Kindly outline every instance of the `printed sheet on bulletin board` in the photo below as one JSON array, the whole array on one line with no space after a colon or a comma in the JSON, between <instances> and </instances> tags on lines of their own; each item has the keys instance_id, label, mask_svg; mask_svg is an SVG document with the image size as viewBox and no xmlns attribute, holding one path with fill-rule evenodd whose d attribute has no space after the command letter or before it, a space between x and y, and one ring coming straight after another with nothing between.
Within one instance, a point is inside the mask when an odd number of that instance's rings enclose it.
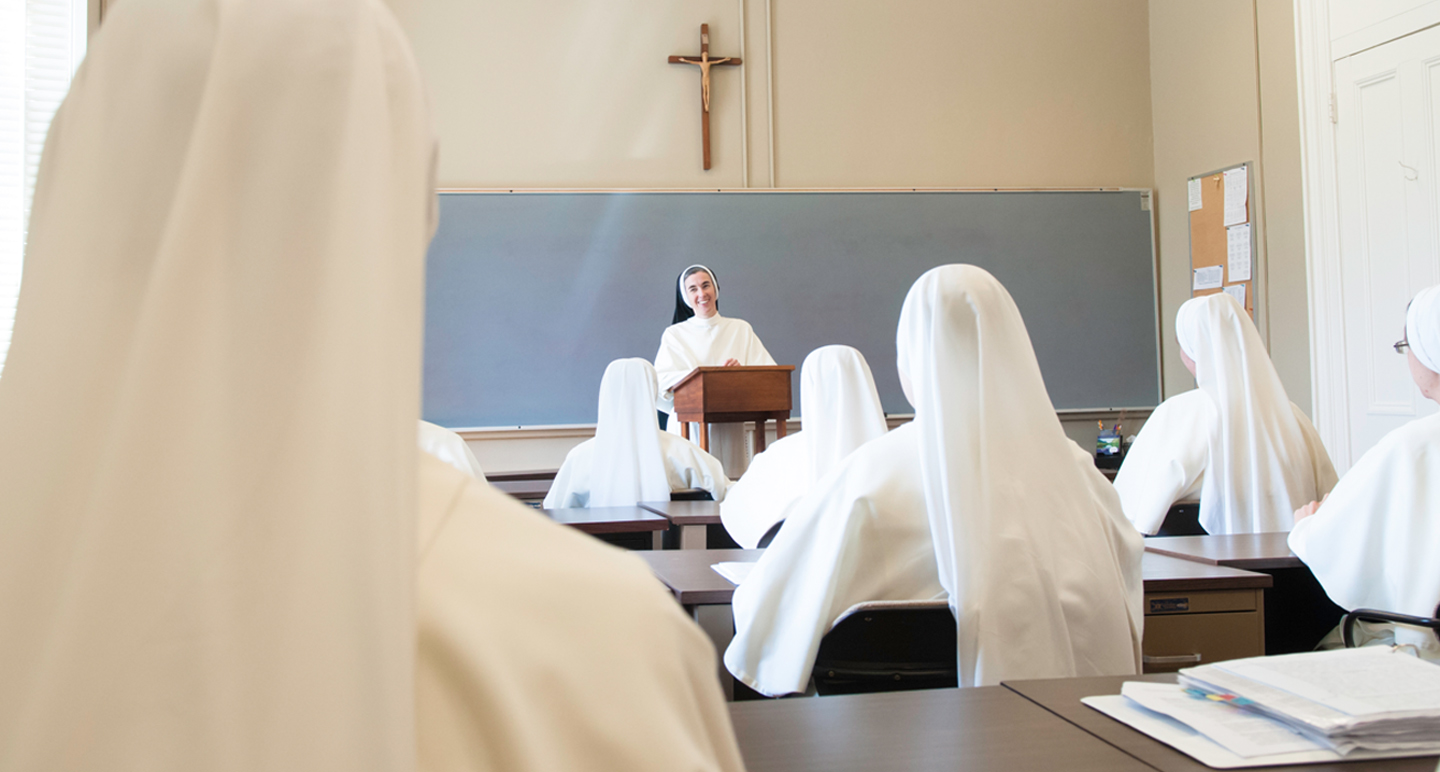
<instances>
[{"instance_id":1,"label":"printed sheet on bulletin board","mask_svg":"<svg viewBox=\"0 0 1440 772\"><path fill-rule=\"evenodd\" d=\"M1250 166L1249 162L1209 174L1190 178L1187 186L1190 221L1190 250L1192 270L1192 297L1222 292L1230 294L1245 307L1253 319L1255 315L1254 235L1250 212Z\"/></svg>"}]
</instances>

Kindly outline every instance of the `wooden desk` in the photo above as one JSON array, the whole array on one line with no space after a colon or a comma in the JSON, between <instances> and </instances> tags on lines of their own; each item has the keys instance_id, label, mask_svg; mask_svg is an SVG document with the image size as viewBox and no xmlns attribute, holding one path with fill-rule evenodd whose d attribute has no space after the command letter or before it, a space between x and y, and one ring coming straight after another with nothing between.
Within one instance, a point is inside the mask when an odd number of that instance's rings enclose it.
<instances>
[{"instance_id":1,"label":"wooden desk","mask_svg":"<svg viewBox=\"0 0 1440 772\"><path fill-rule=\"evenodd\" d=\"M686 501L641 502L638 506L667 518L672 525L680 529L679 544L681 550L700 550L707 549L707 526L721 523L719 502L711 501L686 500Z\"/></svg>"},{"instance_id":2,"label":"wooden desk","mask_svg":"<svg viewBox=\"0 0 1440 772\"><path fill-rule=\"evenodd\" d=\"M486 480L493 486L519 500L528 503L543 501L549 490L558 471L553 468L543 470L528 470L486 474Z\"/></svg>"},{"instance_id":3,"label":"wooden desk","mask_svg":"<svg viewBox=\"0 0 1440 772\"><path fill-rule=\"evenodd\" d=\"M545 509L540 510L555 521L593 535L653 532L653 550L662 549L664 531L669 528L669 520L638 506L628 507L612 507Z\"/></svg>"},{"instance_id":4,"label":"wooden desk","mask_svg":"<svg viewBox=\"0 0 1440 772\"><path fill-rule=\"evenodd\" d=\"M1273 582L1269 575L1191 561L1147 551L1142 558L1145 624L1142 646L1145 672L1171 672L1184 666L1265 654L1265 590Z\"/></svg>"},{"instance_id":5,"label":"wooden desk","mask_svg":"<svg viewBox=\"0 0 1440 772\"><path fill-rule=\"evenodd\" d=\"M1265 608L1263 592L1272 582L1267 575L1147 553L1142 559L1145 612L1145 631L1142 646L1148 672L1172 671L1185 666L1263 654L1265 650ZM733 614L730 605L735 587L709 566L722 561L754 562L765 550L674 550L639 554L706 633L722 657L734 634ZM732 683L722 664L721 681L729 688Z\"/></svg>"},{"instance_id":6,"label":"wooden desk","mask_svg":"<svg viewBox=\"0 0 1440 772\"><path fill-rule=\"evenodd\" d=\"M1057 716L1160 772L1208 772L1209 768L1181 753L1079 702L1082 697L1118 693L1123 682L1129 680L1174 681L1174 674L1156 676L1128 677L1106 677L1005 682L1003 686L1023 696ZM1435 771L1437 756L1377 761L1361 761L1267 768L1274 770L1291 770L1295 772L1431 772Z\"/></svg>"},{"instance_id":7,"label":"wooden desk","mask_svg":"<svg viewBox=\"0 0 1440 772\"><path fill-rule=\"evenodd\" d=\"M1303 562L1289 550L1287 532L1272 533L1190 536L1150 537L1145 540L1146 551L1213 565L1252 570L1303 567Z\"/></svg>"},{"instance_id":8,"label":"wooden desk","mask_svg":"<svg viewBox=\"0 0 1440 772\"><path fill-rule=\"evenodd\" d=\"M1152 772L1147 766L1002 686L743 702L730 705L731 719L748 772L838 772L888 770L965 770L969 772L1092 772Z\"/></svg>"},{"instance_id":9,"label":"wooden desk","mask_svg":"<svg viewBox=\"0 0 1440 772\"><path fill-rule=\"evenodd\" d=\"M1266 617L1266 654L1309 651L1338 623L1344 611L1330 600L1311 572L1288 547L1288 533L1270 533L1194 536L1152 537L1145 540L1146 552L1173 556L1203 564L1237 568L1265 573L1273 578L1273 586L1265 592Z\"/></svg>"}]
</instances>

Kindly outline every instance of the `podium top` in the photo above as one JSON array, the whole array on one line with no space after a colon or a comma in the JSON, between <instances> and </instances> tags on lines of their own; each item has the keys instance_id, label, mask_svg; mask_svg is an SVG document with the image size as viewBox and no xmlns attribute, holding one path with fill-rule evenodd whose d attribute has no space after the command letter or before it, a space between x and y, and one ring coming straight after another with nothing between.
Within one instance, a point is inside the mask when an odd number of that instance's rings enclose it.
<instances>
[{"instance_id":1,"label":"podium top","mask_svg":"<svg viewBox=\"0 0 1440 772\"><path fill-rule=\"evenodd\" d=\"M701 366L695 368L670 388L672 392L701 375L714 372L735 373L748 373L782 371L795 371L795 365L773 365L769 366Z\"/></svg>"}]
</instances>

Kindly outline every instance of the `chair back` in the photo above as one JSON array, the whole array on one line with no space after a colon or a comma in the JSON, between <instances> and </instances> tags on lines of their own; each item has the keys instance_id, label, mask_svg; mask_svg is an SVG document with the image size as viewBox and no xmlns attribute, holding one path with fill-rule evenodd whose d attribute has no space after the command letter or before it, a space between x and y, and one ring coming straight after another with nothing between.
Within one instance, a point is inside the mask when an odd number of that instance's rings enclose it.
<instances>
[{"instance_id":1,"label":"chair back","mask_svg":"<svg viewBox=\"0 0 1440 772\"><path fill-rule=\"evenodd\" d=\"M813 673L817 692L823 695L954 687L958 684L956 661L956 622L946 599L922 601L874 601L857 604L843 614L821 640Z\"/></svg>"},{"instance_id":2,"label":"chair back","mask_svg":"<svg viewBox=\"0 0 1440 772\"><path fill-rule=\"evenodd\" d=\"M1346 648L1354 648L1353 627L1356 621L1377 622L1385 622L1427 628L1440 640L1440 604L1431 618L1422 617L1366 608L1357 609L1347 612L1341 620L1342 637Z\"/></svg>"}]
</instances>

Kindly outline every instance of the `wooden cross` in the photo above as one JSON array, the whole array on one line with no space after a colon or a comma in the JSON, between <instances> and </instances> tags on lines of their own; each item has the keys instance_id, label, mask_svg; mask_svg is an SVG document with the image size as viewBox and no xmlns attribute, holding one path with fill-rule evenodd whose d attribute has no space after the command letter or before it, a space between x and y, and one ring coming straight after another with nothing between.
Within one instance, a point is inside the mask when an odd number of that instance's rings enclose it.
<instances>
[{"instance_id":1,"label":"wooden cross","mask_svg":"<svg viewBox=\"0 0 1440 772\"><path fill-rule=\"evenodd\" d=\"M711 167L709 111L710 107L710 67L715 66L737 66L743 62L739 57L710 58L708 24L701 24L701 53L699 57L669 56L667 62L699 66L701 74L701 112L703 159L703 168L708 171Z\"/></svg>"}]
</instances>

